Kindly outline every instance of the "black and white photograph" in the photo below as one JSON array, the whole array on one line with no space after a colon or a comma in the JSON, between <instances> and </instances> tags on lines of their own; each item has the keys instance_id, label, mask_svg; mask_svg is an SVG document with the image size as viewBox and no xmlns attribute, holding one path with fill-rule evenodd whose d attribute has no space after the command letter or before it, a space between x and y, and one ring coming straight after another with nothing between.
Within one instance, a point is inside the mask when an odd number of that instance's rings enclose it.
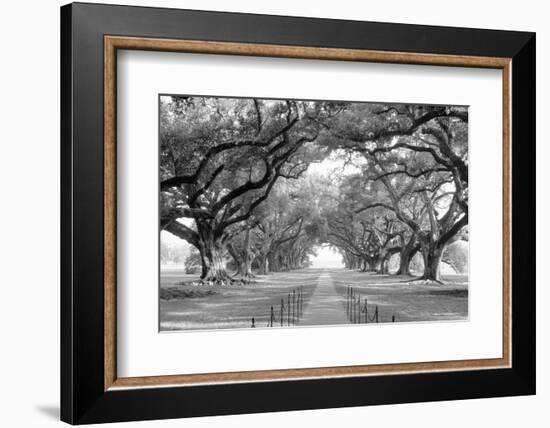
<instances>
[{"instance_id":1,"label":"black and white photograph","mask_svg":"<svg viewBox=\"0 0 550 428\"><path fill-rule=\"evenodd\" d=\"M160 331L260 328L285 328L336 325L468 320L468 106L400 103L254 98L163 94L159 95L159 213Z\"/></svg>"}]
</instances>

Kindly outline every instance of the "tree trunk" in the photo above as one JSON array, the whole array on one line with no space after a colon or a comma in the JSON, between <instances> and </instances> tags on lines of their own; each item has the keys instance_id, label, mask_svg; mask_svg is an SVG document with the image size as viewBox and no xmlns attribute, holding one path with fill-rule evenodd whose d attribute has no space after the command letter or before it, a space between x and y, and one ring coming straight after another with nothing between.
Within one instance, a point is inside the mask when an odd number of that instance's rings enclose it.
<instances>
[{"instance_id":1,"label":"tree trunk","mask_svg":"<svg viewBox=\"0 0 550 428\"><path fill-rule=\"evenodd\" d=\"M258 264L259 268L258 273L261 275L267 275L268 271L268 266L267 257L266 255L262 255L259 257L259 261Z\"/></svg>"},{"instance_id":2,"label":"tree trunk","mask_svg":"<svg viewBox=\"0 0 550 428\"><path fill-rule=\"evenodd\" d=\"M252 272L252 259L250 249L250 236L251 230L249 226L246 231L244 245L243 255L242 259L241 274L245 280L249 280L254 276Z\"/></svg>"},{"instance_id":3,"label":"tree trunk","mask_svg":"<svg viewBox=\"0 0 550 428\"><path fill-rule=\"evenodd\" d=\"M421 279L435 281L440 281L440 277L439 268L440 263L442 254L442 250L438 245L434 245L425 244L423 247L424 273Z\"/></svg>"},{"instance_id":4,"label":"tree trunk","mask_svg":"<svg viewBox=\"0 0 550 428\"><path fill-rule=\"evenodd\" d=\"M398 270L395 275L404 275L411 276L410 269L410 263L412 259L412 251L405 247L401 250L400 255L400 262Z\"/></svg>"},{"instance_id":5,"label":"tree trunk","mask_svg":"<svg viewBox=\"0 0 550 428\"><path fill-rule=\"evenodd\" d=\"M351 270L355 270L356 268L356 262L355 257L346 253L343 254L345 254L344 258L344 262L346 267Z\"/></svg>"},{"instance_id":6,"label":"tree trunk","mask_svg":"<svg viewBox=\"0 0 550 428\"><path fill-rule=\"evenodd\" d=\"M197 226L199 237L199 250L201 254L202 266L201 282L210 285L229 285L233 282L226 270L225 262L223 257L224 249L220 239L215 239L213 232L208 224L197 222Z\"/></svg>"},{"instance_id":7,"label":"tree trunk","mask_svg":"<svg viewBox=\"0 0 550 428\"><path fill-rule=\"evenodd\" d=\"M254 275L252 271L252 259L249 254L245 254L247 255L244 258L243 263L241 267L241 274L244 278L249 279L254 277Z\"/></svg>"},{"instance_id":8,"label":"tree trunk","mask_svg":"<svg viewBox=\"0 0 550 428\"><path fill-rule=\"evenodd\" d=\"M201 277L200 275L201 280L206 277L207 273L206 263L204 258L202 249L199 248L199 251L201 259Z\"/></svg>"},{"instance_id":9,"label":"tree trunk","mask_svg":"<svg viewBox=\"0 0 550 428\"><path fill-rule=\"evenodd\" d=\"M204 248L203 257L203 274L201 277L202 281L210 285L231 285L232 280L227 273L223 256L223 249L215 245L213 246L208 246Z\"/></svg>"},{"instance_id":10,"label":"tree trunk","mask_svg":"<svg viewBox=\"0 0 550 428\"><path fill-rule=\"evenodd\" d=\"M244 264L241 255L237 249L230 243L227 244L227 249L234 261L236 272L235 276L240 276L243 274L244 270Z\"/></svg>"},{"instance_id":11,"label":"tree trunk","mask_svg":"<svg viewBox=\"0 0 550 428\"><path fill-rule=\"evenodd\" d=\"M397 270L396 275L404 275L411 276L410 268L410 264L415 252L414 249L416 242L416 237L413 235L406 243L401 249L400 254L400 262L398 272Z\"/></svg>"},{"instance_id":12,"label":"tree trunk","mask_svg":"<svg viewBox=\"0 0 550 428\"><path fill-rule=\"evenodd\" d=\"M378 273L381 274L388 274L388 263L389 259L391 256L392 255L388 252L382 257L379 264Z\"/></svg>"},{"instance_id":13,"label":"tree trunk","mask_svg":"<svg viewBox=\"0 0 550 428\"><path fill-rule=\"evenodd\" d=\"M380 258L374 256L367 259L368 263L368 270L372 272L378 272L380 267Z\"/></svg>"},{"instance_id":14,"label":"tree trunk","mask_svg":"<svg viewBox=\"0 0 550 428\"><path fill-rule=\"evenodd\" d=\"M270 253L267 258L269 266L269 270L272 272L276 272L280 271L280 263L279 265L278 255L273 253Z\"/></svg>"},{"instance_id":15,"label":"tree trunk","mask_svg":"<svg viewBox=\"0 0 550 428\"><path fill-rule=\"evenodd\" d=\"M246 249L240 251L232 246L231 244L227 244L227 249L231 255L234 260L236 269L235 277L240 277L244 280L247 281L254 277L252 270L252 259L250 256L250 251L246 251Z\"/></svg>"}]
</instances>

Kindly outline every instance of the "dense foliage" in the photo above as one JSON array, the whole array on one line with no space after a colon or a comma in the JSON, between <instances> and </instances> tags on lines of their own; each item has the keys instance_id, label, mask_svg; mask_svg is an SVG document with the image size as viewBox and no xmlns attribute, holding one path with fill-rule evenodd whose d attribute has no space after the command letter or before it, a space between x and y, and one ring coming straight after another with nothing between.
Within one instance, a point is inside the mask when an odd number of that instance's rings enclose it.
<instances>
[{"instance_id":1,"label":"dense foliage","mask_svg":"<svg viewBox=\"0 0 550 428\"><path fill-rule=\"evenodd\" d=\"M203 97L161 97L160 128L161 228L193 245L200 260L202 282L227 285L236 280L227 273L228 260L239 280L248 281L255 275L307 266L318 245L328 244L339 249L347 268L387 273L390 257L399 256L399 274L410 274L411 259L418 253L422 254L425 280L439 280L441 258L453 266L466 266L462 250L445 251L452 242L467 239L468 209L468 115L465 107L454 107L312 101L268 100ZM310 166L328 161L340 166L329 174L312 171Z\"/></svg>"}]
</instances>

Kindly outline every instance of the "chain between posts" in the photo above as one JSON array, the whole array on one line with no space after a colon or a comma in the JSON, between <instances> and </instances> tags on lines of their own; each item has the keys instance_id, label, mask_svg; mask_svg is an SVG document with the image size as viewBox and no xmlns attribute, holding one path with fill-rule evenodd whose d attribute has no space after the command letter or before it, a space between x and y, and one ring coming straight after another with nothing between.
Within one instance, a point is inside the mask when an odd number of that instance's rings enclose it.
<instances>
[{"instance_id":1,"label":"chain between posts","mask_svg":"<svg viewBox=\"0 0 550 428\"><path fill-rule=\"evenodd\" d=\"M272 305L270 307L267 320L267 327L273 327L278 324L280 327L287 326L296 325L303 315L303 287L301 286L296 289L292 289L292 293L287 293L285 303L285 297L281 298L278 310ZM372 310L372 304L370 310L367 297L363 298L359 292L348 284L346 294L346 310L347 316L351 323L355 324L368 323L380 323L379 306L374 304L374 311L371 316L369 314ZM256 319L252 316L251 323L251 328L256 328ZM391 322L395 322L397 317L393 313L391 317Z\"/></svg>"},{"instance_id":2,"label":"chain between posts","mask_svg":"<svg viewBox=\"0 0 550 428\"><path fill-rule=\"evenodd\" d=\"M281 327L286 326L296 325L303 315L303 286L294 289L284 297L281 298L278 311L274 305L270 305L266 326L271 328L277 325ZM251 317L251 328L255 328L257 323L255 318Z\"/></svg>"},{"instance_id":3,"label":"chain between posts","mask_svg":"<svg viewBox=\"0 0 550 428\"><path fill-rule=\"evenodd\" d=\"M369 323L379 323L379 309L378 305L375 305L373 314L369 316L369 310L368 299L365 297L362 301L362 296L355 288L348 284L346 291L346 311L348 318L352 324ZM397 317L393 314L391 318L391 322L395 322Z\"/></svg>"}]
</instances>

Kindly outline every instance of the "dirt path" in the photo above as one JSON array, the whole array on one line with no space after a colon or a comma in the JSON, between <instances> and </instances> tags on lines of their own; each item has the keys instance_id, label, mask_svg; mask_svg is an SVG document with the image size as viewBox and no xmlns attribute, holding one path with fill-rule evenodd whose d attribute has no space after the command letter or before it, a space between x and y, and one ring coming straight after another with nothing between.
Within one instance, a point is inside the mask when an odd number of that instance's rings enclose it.
<instances>
[{"instance_id":1,"label":"dirt path","mask_svg":"<svg viewBox=\"0 0 550 428\"><path fill-rule=\"evenodd\" d=\"M304 309L304 314L297 325L324 325L349 324L345 311L345 303L344 298L337 293L331 276L329 272L325 271L318 277L318 284L306 307Z\"/></svg>"}]
</instances>

